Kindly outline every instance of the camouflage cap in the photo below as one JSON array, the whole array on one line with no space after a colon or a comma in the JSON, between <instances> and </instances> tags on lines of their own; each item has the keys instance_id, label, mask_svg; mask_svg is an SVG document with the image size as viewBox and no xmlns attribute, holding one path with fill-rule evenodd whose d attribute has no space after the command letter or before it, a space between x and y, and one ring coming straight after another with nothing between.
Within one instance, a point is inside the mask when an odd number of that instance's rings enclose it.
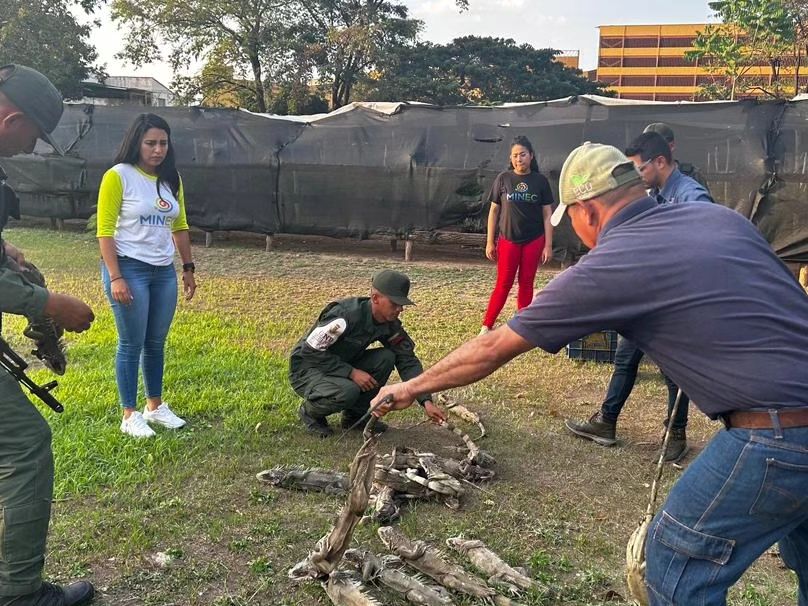
<instances>
[{"instance_id":1,"label":"camouflage cap","mask_svg":"<svg viewBox=\"0 0 808 606\"><path fill-rule=\"evenodd\" d=\"M0 75L7 71L4 76L0 76L0 91L32 121L36 124L40 131L40 137L52 146L59 155L63 153L61 149L52 139L50 135L55 129L61 118L63 111L63 102L62 97L56 88L43 74L36 70L22 65L9 64L0 67Z\"/></svg>"},{"instance_id":2,"label":"camouflage cap","mask_svg":"<svg viewBox=\"0 0 808 606\"><path fill-rule=\"evenodd\" d=\"M405 274L391 270L384 270L374 275L371 286L395 303L399 305L415 305L408 297L410 286L410 279Z\"/></svg>"},{"instance_id":3,"label":"camouflage cap","mask_svg":"<svg viewBox=\"0 0 808 606\"><path fill-rule=\"evenodd\" d=\"M641 178L633 163L618 149L609 145L587 142L572 151L563 164L559 183L560 203L551 217L552 226L557 226L563 217L567 207L581 201L597 197L624 185L640 181Z\"/></svg>"},{"instance_id":4,"label":"camouflage cap","mask_svg":"<svg viewBox=\"0 0 808 606\"><path fill-rule=\"evenodd\" d=\"M646 126L643 132L644 133L654 132L660 135L665 139L668 144L673 143L675 139L673 130L667 124L660 122L652 123Z\"/></svg>"}]
</instances>

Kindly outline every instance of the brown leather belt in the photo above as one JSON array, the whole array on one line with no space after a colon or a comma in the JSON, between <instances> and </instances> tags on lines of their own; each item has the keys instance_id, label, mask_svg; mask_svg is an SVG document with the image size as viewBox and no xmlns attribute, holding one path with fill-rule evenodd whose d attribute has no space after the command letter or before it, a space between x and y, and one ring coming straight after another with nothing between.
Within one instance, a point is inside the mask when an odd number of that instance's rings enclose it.
<instances>
[{"instance_id":1,"label":"brown leather belt","mask_svg":"<svg viewBox=\"0 0 808 606\"><path fill-rule=\"evenodd\" d=\"M808 407L800 407L798 408L787 408L764 410L753 410L733 411L722 415L722 420L727 428L757 429L772 429L778 426L783 429L787 428L808 427Z\"/></svg>"}]
</instances>

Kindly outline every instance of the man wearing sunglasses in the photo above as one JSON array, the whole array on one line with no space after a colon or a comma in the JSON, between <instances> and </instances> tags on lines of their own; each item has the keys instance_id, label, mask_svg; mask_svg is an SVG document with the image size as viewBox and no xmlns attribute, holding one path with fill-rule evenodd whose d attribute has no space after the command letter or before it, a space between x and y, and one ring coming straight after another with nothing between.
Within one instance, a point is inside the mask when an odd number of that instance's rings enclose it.
<instances>
[{"instance_id":1,"label":"man wearing sunglasses","mask_svg":"<svg viewBox=\"0 0 808 606\"><path fill-rule=\"evenodd\" d=\"M655 132L646 132L636 138L626 150L626 156L633 161L652 197L656 198L658 203L703 202L710 202L714 201L707 190L694 179L683 174L674 162L669 144L661 135Z\"/></svg>"}]
</instances>

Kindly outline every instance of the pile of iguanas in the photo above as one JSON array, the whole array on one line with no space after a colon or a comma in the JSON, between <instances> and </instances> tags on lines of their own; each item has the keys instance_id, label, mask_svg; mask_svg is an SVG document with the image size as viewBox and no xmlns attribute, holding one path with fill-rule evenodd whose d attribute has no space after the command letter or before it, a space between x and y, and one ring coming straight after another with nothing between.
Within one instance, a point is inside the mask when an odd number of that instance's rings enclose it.
<instances>
[{"instance_id":1,"label":"pile of iguanas","mask_svg":"<svg viewBox=\"0 0 808 606\"><path fill-rule=\"evenodd\" d=\"M493 479L495 473L491 468L495 463L495 459L483 450L463 431L447 421L440 425L460 438L464 444L460 448L464 455L462 459L443 457L433 453L415 451L408 448L394 449L392 453L377 457L373 466L369 499L371 511L370 516L373 521L383 524L390 524L399 518L402 504L411 499L426 499L439 500L451 509L459 509L466 488ZM263 471L257 474L258 479L281 488L323 492L338 495L348 494L352 484L347 473L325 469L284 466ZM447 406L449 411L480 426L481 436L485 436L485 429L478 416L459 404Z\"/></svg>"},{"instance_id":2,"label":"pile of iguanas","mask_svg":"<svg viewBox=\"0 0 808 606\"><path fill-rule=\"evenodd\" d=\"M355 456L348 474L328 470L293 467L278 467L258 473L258 478L277 487L318 491L346 496L346 502L330 531L318 541L310 554L289 570L288 576L295 581L317 580L322 583L329 598L336 606L377 606L381 603L373 597L371 586L382 587L400 594L409 602L429 606L452 606L455 594L469 596L497 606L520 606L511 597L530 589L543 589L522 571L512 568L480 541L452 538L446 542L449 547L469 560L473 566L487 577L486 581L447 559L439 550L422 541L414 541L389 524L400 517L400 503L407 499L439 499L452 509L459 508L466 486L492 479L494 459L484 451L464 432L449 422L441 423L443 427L462 439L464 458L454 459L404 448L378 456L378 435L372 432L376 419L372 416L364 432L364 442ZM364 549L348 549L355 527L367 517L383 524L378 530L379 538L392 553L382 557ZM486 432L478 416L461 405L450 404L446 407L461 418L479 426L482 438ZM414 576L405 571L407 566L420 573Z\"/></svg>"}]
</instances>

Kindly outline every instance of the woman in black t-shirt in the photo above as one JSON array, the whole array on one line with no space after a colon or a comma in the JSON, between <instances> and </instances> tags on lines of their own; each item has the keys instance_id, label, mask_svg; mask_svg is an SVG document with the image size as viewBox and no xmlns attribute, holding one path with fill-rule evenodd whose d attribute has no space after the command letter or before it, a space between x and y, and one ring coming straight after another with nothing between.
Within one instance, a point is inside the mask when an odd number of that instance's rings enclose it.
<instances>
[{"instance_id":1,"label":"woman in black t-shirt","mask_svg":"<svg viewBox=\"0 0 808 606\"><path fill-rule=\"evenodd\" d=\"M487 258L497 263L497 280L489 302L480 333L488 332L493 326L506 301L518 271L518 285L517 306L520 310L532 301L535 276L540 263L546 263L552 256L552 227L550 223L551 207L554 201L548 180L540 174L531 142L525 136L516 136L512 144L510 158L510 169L499 174L493 184L490 196L490 209L488 217L486 254Z\"/></svg>"}]
</instances>

